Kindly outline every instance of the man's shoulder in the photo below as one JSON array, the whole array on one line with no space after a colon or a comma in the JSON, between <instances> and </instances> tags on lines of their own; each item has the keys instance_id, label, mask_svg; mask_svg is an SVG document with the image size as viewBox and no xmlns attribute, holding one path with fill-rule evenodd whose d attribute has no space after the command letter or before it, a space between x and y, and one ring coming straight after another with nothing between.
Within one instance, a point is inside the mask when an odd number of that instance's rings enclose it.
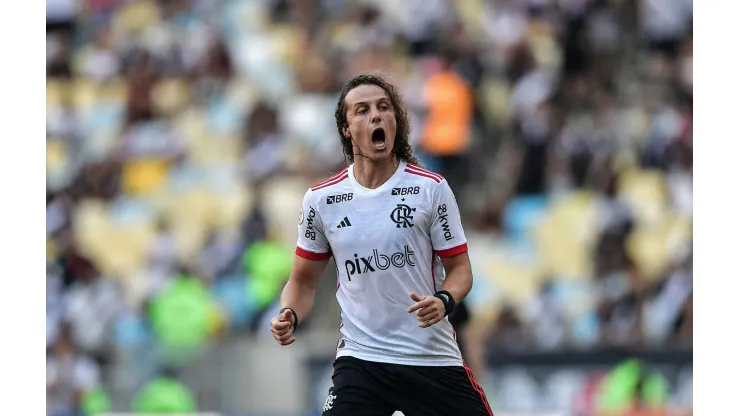
<instances>
[{"instance_id":1,"label":"man's shoulder","mask_svg":"<svg viewBox=\"0 0 740 416\"><path fill-rule=\"evenodd\" d=\"M327 179L312 186L307 191L307 195L318 205L331 204L348 201L352 199L352 193L350 189L349 184L347 168L345 168Z\"/></svg>"},{"instance_id":2,"label":"man's shoulder","mask_svg":"<svg viewBox=\"0 0 740 416\"><path fill-rule=\"evenodd\" d=\"M343 168L343 169L324 180L311 186L308 191L315 194L320 194L328 192L333 188L336 188L344 184L346 184L349 177L348 168Z\"/></svg>"},{"instance_id":3,"label":"man's shoulder","mask_svg":"<svg viewBox=\"0 0 740 416\"><path fill-rule=\"evenodd\" d=\"M434 187L444 182L445 178L440 174L419 165L409 163L405 166L404 171L405 174L404 179L409 180L415 180L430 187Z\"/></svg>"},{"instance_id":4,"label":"man's shoulder","mask_svg":"<svg viewBox=\"0 0 740 416\"><path fill-rule=\"evenodd\" d=\"M416 192L422 189L431 190L436 190L446 182L445 178L439 174L415 164L407 164L404 169L404 174L400 186L408 189L402 190L394 190L394 192Z\"/></svg>"}]
</instances>

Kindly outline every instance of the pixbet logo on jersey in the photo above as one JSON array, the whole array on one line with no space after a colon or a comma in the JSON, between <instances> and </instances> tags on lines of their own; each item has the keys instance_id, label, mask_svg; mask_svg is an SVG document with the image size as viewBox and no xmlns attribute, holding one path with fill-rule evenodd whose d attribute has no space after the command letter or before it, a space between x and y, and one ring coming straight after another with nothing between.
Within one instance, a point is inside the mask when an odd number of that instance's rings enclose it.
<instances>
[{"instance_id":1,"label":"pixbet logo on jersey","mask_svg":"<svg viewBox=\"0 0 740 416\"><path fill-rule=\"evenodd\" d=\"M358 274L365 274L374 272L377 270L387 270L391 265L397 268L402 268L408 265L412 267L416 265L415 258L415 254L411 247L405 245L402 252L397 252L390 255L381 254L375 248L372 255L366 257L362 257L355 253L353 260L346 260L344 264L348 278L351 282L351 276Z\"/></svg>"},{"instance_id":2,"label":"pixbet logo on jersey","mask_svg":"<svg viewBox=\"0 0 740 416\"><path fill-rule=\"evenodd\" d=\"M446 204L442 204L437 207L437 212L439 216L438 220L440 221L444 235L445 240L448 241L455 239L450 230L448 219L447 209Z\"/></svg>"}]
</instances>

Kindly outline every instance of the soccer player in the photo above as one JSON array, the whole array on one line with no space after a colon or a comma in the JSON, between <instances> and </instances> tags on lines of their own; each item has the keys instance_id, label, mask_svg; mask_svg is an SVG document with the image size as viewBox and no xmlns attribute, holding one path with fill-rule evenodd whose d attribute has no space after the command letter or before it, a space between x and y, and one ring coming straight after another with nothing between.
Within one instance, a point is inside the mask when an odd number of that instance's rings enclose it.
<instances>
[{"instance_id":1,"label":"soccer player","mask_svg":"<svg viewBox=\"0 0 740 416\"><path fill-rule=\"evenodd\" d=\"M390 416L398 409L406 416L463 416L492 415L485 394L463 362L448 316L472 288L472 275L466 241L454 195L444 178L419 166L409 144L409 120L400 95L392 84L378 75L359 75L345 84L337 104L335 115L339 136L350 166L306 191L298 224L299 233L294 267L281 296L281 312L270 321L273 336L281 346L295 342L294 331L312 309L317 283L331 256L335 257L338 279L336 296L341 309L341 325L334 366L333 383L323 409L324 416Z\"/></svg>"}]
</instances>

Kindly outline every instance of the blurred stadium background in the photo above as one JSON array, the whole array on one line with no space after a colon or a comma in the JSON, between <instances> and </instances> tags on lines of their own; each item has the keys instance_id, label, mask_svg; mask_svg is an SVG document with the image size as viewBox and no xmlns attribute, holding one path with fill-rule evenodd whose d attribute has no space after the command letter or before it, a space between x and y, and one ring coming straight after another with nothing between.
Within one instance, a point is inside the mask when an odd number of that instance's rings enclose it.
<instances>
[{"instance_id":1,"label":"blurred stadium background","mask_svg":"<svg viewBox=\"0 0 740 416\"><path fill-rule=\"evenodd\" d=\"M333 173L344 163L332 116L340 82L359 72L382 68L402 87L413 121L413 143L425 166L446 176L456 194L466 227L476 280L467 302L466 354L498 415L683 415L692 413L692 0L47 0L47 191L46 277L47 413L53 416L90 415L108 412L214 412L229 416L314 416L322 406L329 385L338 316L332 267L327 268L311 319L304 324L294 347L278 348L266 328L292 260L300 202L305 189Z\"/></svg>"}]
</instances>

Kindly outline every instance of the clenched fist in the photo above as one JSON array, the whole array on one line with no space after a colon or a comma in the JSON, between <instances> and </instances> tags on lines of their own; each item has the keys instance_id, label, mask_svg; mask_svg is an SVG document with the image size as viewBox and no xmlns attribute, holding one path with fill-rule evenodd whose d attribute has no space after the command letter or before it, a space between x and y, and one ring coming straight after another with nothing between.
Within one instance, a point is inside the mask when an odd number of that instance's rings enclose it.
<instances>
[{"instance_id":1,"label":"clenched fist","mask_svg":"<svg viewBox=\"0 0 740 416\"><path fill-rule=\"evenodd\" d=\"M271 331L275 339L279 344L284 346L292 344L295 340L294 333L294 317L291 309L287 309L271 320Z\"/></svg>"}]
</instances>

